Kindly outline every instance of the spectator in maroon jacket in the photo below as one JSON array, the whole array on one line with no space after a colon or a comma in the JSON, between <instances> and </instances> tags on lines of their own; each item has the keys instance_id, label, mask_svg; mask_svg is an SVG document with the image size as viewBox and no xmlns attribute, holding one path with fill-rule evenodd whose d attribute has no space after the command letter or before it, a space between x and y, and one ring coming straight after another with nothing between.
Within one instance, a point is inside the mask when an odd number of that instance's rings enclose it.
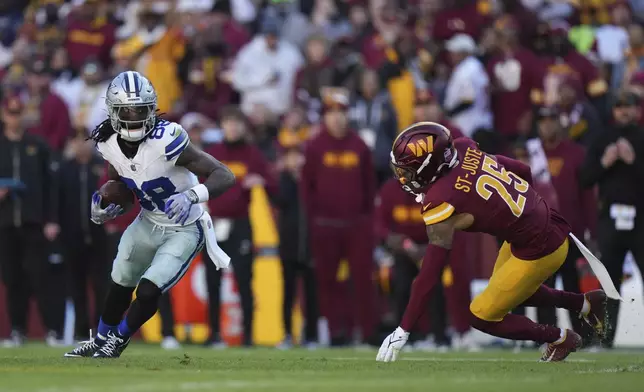
<instances>
[{"instance_id":1,"label":"spectator in maroon jacket","mask_svg":"<svg viewBox=\"0 0 644 392\"><path fill-rule=\"evenodd\" d=\"M554 22L550 25L547 55L540 58L544 61L545 75L543 83L544 93L542 102L546 107L556 104L559 86L562 80L571 73L575 73L582 83L583 91L602 115L606 115L606 95L608 88L606 81L602 78L597 67L591 63L589 59L577 51L568 40L569 25L564 21Z\"/></svg>"},{"instance_id":2,"label":"spectator in maroon jacket","mask_svg":"<svg viewBox=\"0 0 644 392\"><path fill-rule=\"evenodd\" d=\"M391 179L381 187L376 204L376 220L375 224L378 240L384 242L394 258L394 294L398 321L401 320L410 295L412 281L417 276L427 243L427 236L425 226L421 214L421 205L416 202L414 197L403 190L397 180ZM468 333L470 329L469 321L470 279L467 269L467 258L465 253L468 233L459 233L456 237L449 261L452 272L452 281L450 286L444 288L448 310L452 326L456 333L453 340L454 348L475 349L475 345Z\"/></svg>"},{"instance_id":3,"label":"spectator in maroon jacket","mask_svg":"<svg viewBox=\"0 0 644 392\"><path fill-rule=\"evenodd\" d=\"M51 75L51 71L47 59L43 58L36 58L35 60L31 60L28 65L26 98L25 111L25 119L28 132L39 135L45 139L53 151L62 151L66 142L72 133L72 128L68 108L62 99L54 93L50 91Z\"/></svg>"},{"instance_id":4,"label":"spectator in maroon jacket","mask_svg":"<svg viewBox=\"0 0 644 392\"><path fill-rule=\"evenodd\" d=\"M373 210L376 180L370 150L355 132L349 129L347 112L349 101L348 94L333 89L324 93L324 123L322 131L310 141L305 152L305 163L302 171L301 184L302 201L309 220L311 237L311 248L318 283L320 312L328 321L332 344L340 344L351 338L352 331L343 330L342 315L343 309L350 305L355 309L363 343L373 338L375 324L374 303L374 287L372 282L373 258ZM338 291L340 285L336 278L339 265L342 259L348 259L351 281L355 297L347 301Z\"/></svg>"},{"instance_id":5,"label":"spectator in maroon jacket","mask_svg":"<svg viewBox=\"0 0 644 392\"><path fill-rule=\"evenodd\" d=\"M597 201L594 190L590 188L584 189L581 185L580 174L585 158L585 151L583 147L568 139L559 119L558 113L552 109L540 108L538 118L538 131L548 163L551 180L556 192L559 206L558 210L570 224L574 235L578 238L584 240L586 231L593 239L596 227L597 209ZM559 272L563 280L564 290L571 292L580 292L579 281L576 263L582 256L576 246L571 246L565 262ZM570 318L576 332L581 330L581 321L576 314L571 313Z\"/></svg>"},{"instance_id":6,"label":"spectator in maroon jacket","mask_svg":"<svg viewBox=\"0 0 644 392\"><path fill-rule=\"evenodd\" d=\"M404 27L403 23L405 18L404 14L395 1L389 0L380 1L381 7L376 6L377 2L371 2L370 6L371 10L372 22L375 30L369 37L365 37L360 48L363 59L367 67L376 69L383 65L388 58L387 51L391 49L400 35Z\"/></svg>"},{"instance_id":7,"label":"spectator in maroon jacket","mask_svg":"<svg viewBox=\"0 0 644 392\"><path fill-rule=\"evenodd\" d=\"M211 13L208 17L216 25L221 27L223 33L224 41L227 45L228 49L228 55L232 57L236 56L240 49L250 41L251 37L246 28L231 17L231 1L216 1Z\"/></svg>"},{"instance_id":8,"label":"spectator in maroon jacket","mask_svg":"<svg viewBox=\"0 0 644 392\"><path fill-rule=\"evenodd\" d=\"M445 6L436 16L432 32L433 38L438 41L446 41L458 34L466 34L477 40L482 33L485 26L490 23L490 16L491 6L487 0L442 0Z\"/></svg>"},{"instance_id":9,"label":"spectator in maroon jacket","mask_svg":"<svg viewBox=\"0 0 644 392\"><path fill-rule=\"evenodd\" d=\"M230 56L229 47L225 42L221 32L201 32L188 47L186 55L179 65L181 76L185 83L183 93L182 104L184 112L196 112L213 119L219 118L219 113L222 108L232 103L234 96L234 92L227 77L226 73Z\"/></svg>"},{"instance_id":10,"label":"spectator in maroon jacket","mask_svg":"<svg viewBox=\"0 0 644 392\"><path fill-rule=\"evenodd\" d=\"M505 16L498 19L494 25L497 37L497 51L485 65L492 85L491 100L492 110L494 114L495 130L511 140L520 135L526 136L531 130L532 120L532 96L540 92L543 77L538 58L529 50L519 45L519 35L520 27L512 17Z\"/></svg>"},{"instance_id":11,"label":"spectator in maroon jacket","mask_svg":"<svg viewBox=\"0 0 644 392\"><path fill-rule=\"evenodd\" d=\"M254 255L249 209L251 200L251 189L258 186L263 186L269 194L274 194L276 187L276 183L268 171L268 163L259 149L248 141L247 119L238 108L227 108L222 112L221 123L224 135L224 142L210 146L206 151L221 161L232 170L236 178L236 185L216 200L209 202L209 209L220 246L232 259L234 273L240 296L243 315L243 345L252 346L253 309L252 274ZM205 259L207 285L209 289L209 314L211 333L209 341L215 348L223 345L220 335L220 295L221 273L208 258L207 252L202 252Z\"/></svg>"},{"instance_id":12,"label":"spectator in maroon jacket","mask_svg":"<svg viewBox=\"0 0 644 392\"><path fill-rule=\"evenodd\" d=\"M559 112L561 125L567 130L569 139L587 147L597 135L603 131L603 125L600 117L595 107L589 102L584 93L582 84L575 74L570 74L562 79L559 85L557 99L557 108Z\"/></svg>"},{"instance_id":13,"label":"spectator in maroon jacket","mask_svg":"<svg viewBox=\"0 0 644 392\"><path fill-rule=\"evenodd\" d=\"M98 0L85 0L83 4L75 8L69 16L67 20L67 36L65 46L68 52L70 63L73 70L78 71L88 58L97 58L107 70L111 63L111 49L115 42L115 36L116 26L109 21L106 15L101 14L100 6Z\"/></svg>"}]
</instances>

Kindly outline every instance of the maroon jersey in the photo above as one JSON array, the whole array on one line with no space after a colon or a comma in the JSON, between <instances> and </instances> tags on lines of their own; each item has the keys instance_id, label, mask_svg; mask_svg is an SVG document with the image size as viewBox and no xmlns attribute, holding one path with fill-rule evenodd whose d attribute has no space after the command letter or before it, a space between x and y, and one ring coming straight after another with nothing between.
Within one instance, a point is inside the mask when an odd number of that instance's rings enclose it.
<instances>
[{"instance_id":1,"label":"maroon jersey","mask_svg":"<svg viewBox=\"0 0 644 392\"><path fill-rule=\"evenodd\" d=\"M499 53L489 60L486 67L489 77L494 87L491 102L495 123L495 129L505 135L516 135L520 127L519 123L522 117L532 111L532 96L542 89L543 72L537 57L527 49L520 48L512 52Z\"/></svg>"},{"instance_id":2,"label":"maroon jersey","mask_svg":"<svg viewBox=\"0 0 644 392\"><path fill-rule=\"evenodd\" d=\"M376 200L376 234L378 238L384 240L389 234L394 233L403 235L416 243L427 243L427 235L422 215L418 211L419 204L415 202L415 198L401 188L400 184L397 180L392 178L383 185Z\"/></svg>"},{"instance_id":3,"label":"maroon jersey","mask_svg":"<svg viewBox=\"0 0 644 392\"><path fill-rule=\"evenodd\" d=\"M387 47L387 44L379 33L374 33L372 36L366 39L361 47L361 53L364 61L367 67L376 69L380 67L387 59L386 51Z\"/></svg>"},{"instance_id":4,"label":"maroon jersey","mask_svg":"<svg viewBox=\"0 0 644 392\"><path fill-rule=\"evenodd\" d=\"M557 197L562 214L570 224L573 232L577 237L582 238L586 229L594 234L596 224L597 202L594 189L582 187L580 181L580 173L584 164L585 154L584 148L571 140L563 140L555 148L547 148L544 144L544 151L548 160L548 165L553 185L557 193Z\"/></svg>"},{"instance_id":5,"label":"maroon jersey","mask_svg":"<svg viewBox=\"0 0 644 392\"><path fill-rule=\"evenodd\" d=\"M562 82L571 75L574 75L582 81L586 95L591 98L597 97L606 93L608 88L607 84L601 76L598 69L586 57L574 50L572 50L563 57L543 57L544 75L543 86L544 94L544 103L538 102L546 106L554 105L557 101L558 89Z\"/></svg>"},{"instance_id":6,"label":"maroon jersey","mask_svg":"<svg viewBox=\"0 0 644 392\"><path fill-rule=\"evenodd\" d=\"M222 162L232 171L236 178L235 185L218 198L209 200L208 205L211 216L221 218L239 219L248 217L251 200L251 189L244 185L245 176L253 174L261 176L264 180L264 188L269 195L276 192L276 182L269 169L269 164L258 147L252 144L233 144L217 143L208 147L205 151Z\"/></svg>"},{"instance_id":7,"label":"maroon jersey","mask_svg":"<svg viewBox=\"0 0 644 392\"><path fill-rule=\"evenodd\" d=\"M374 206L375 190L375 172L373 166L371 152L356 132L350 132L343 138L335 138L324 128L317 135L307 142L305 150L305 163L302 169L301 182L301 197L309 218L313 221L325 221L344 222L355 221L361 218L371 218Z\"/></svg>"},{"instance_id":8,"label":"maroon jersey","mask_svg":"<svg viewBox=\"0 0 644 392\"><path fill-rule=\"evenodd\" d=\"M111 65L111 50L116 40L115 36L116 26L107 22L92 22L76 19L72 17L68 20L67 29L67 36L65 46L68 54L71 67L75 70L79 70L85 61L92 57L97 58L106 69Z\"/></svg>"},{"instance_id":9,"label":"maroon jersey","mask_svg":"<svg viewBox=\"0 0 644 392\"><path fill-rule=\"evenodd\" d=\"M423 203L423 217L426 225L430 225L442 221L455 214L467 213L474 217L474 223L466 231L487 233L510 243L514 255L525 260L533 260L547 255L555 251L563 242L570 231L569 225L561 215L549 207L545 200L530 186L531 174L528 166L518 161L502 156L489 155L481 151L473 140L465 137L453 141L459 158L459 163L442 177L432 184L425 196Z\"/></svg>"}]
</instances>

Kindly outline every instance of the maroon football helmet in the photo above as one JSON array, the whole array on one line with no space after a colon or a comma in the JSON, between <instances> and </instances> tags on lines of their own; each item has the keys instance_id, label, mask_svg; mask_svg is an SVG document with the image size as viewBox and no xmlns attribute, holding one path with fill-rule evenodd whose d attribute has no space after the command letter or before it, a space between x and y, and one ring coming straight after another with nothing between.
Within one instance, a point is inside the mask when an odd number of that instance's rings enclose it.
<instances>
[{"instance_id":1,"label":"maroon football helmet","mask_svg":"<svg viewBox=\"0 0 644 392\"><path fill-rule=\"evenodd\" d=\"M432 183L446 171L457 163L456 151L454 150L451 132L445 127L437 123L429 122L419 122L402 131L394 141L391 153L391 161L395 175L405 190L413 191L421 189Z\"/></svg>"}]
</instances>

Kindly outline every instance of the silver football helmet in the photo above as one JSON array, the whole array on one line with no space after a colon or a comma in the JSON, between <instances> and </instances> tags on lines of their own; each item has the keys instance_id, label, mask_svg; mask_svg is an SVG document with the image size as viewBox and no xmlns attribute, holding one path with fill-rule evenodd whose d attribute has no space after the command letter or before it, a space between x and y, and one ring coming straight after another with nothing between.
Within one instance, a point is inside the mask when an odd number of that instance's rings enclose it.
<instances>
[{"instance_id":1,"label":"silver football helmet","mask_svg":"<svg viewBox=\"0 0 644 392\"><path fill-rule=\"evenodd\" d=\"M157 95L153 86L149 80L139 73L134 71L125 71L116 76L111 82L107 90L105 102L108 110L108 114L112 127L124 140L134 142L141 140L152 131L155 123L157 106Z\"/></svg>"}]
</instances>

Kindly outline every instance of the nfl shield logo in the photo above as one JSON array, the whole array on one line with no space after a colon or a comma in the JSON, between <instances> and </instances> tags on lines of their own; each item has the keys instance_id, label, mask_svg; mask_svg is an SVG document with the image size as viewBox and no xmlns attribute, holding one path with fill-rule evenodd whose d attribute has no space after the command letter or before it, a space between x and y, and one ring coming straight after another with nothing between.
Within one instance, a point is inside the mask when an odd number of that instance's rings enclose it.
<instances>
[{"instance_id":1,"label":"nfl shield logo","mask_svg":"<svg viewBox=\"0 0 644 392\"><path fill-rule=\"evenodd\" d=\"M136 171L136 166L134 164L130 164L132 165L130 166L132 171Z\"/></svg>"}]
</instances>

